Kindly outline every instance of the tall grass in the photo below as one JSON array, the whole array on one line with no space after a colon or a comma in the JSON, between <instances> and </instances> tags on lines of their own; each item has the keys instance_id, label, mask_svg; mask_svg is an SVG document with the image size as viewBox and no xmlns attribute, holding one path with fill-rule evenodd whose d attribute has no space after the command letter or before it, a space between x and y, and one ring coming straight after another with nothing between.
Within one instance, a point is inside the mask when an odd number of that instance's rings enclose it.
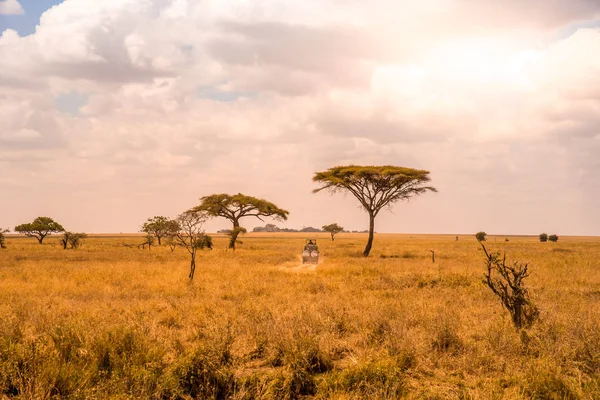
<instances>
[{"instance_id":1,"label":"tall grass","mask_svg":"<svg viewBox=\"0 0 600 400\"><path fill-rule=\"evenodd\" d=\"M42 247L32 239L8 237L6 250L0 250L0 397L23 399L73 398L235 399L274 398L467 398L478 399L511 398L600 399L600 238L561 238L559 243L539 243L536 238L488 239L488 248L506 250L508 257L531 263L530 290L542 312L540 320L529 330L517 332L497 299L482 282L485 261L474 238L455 240L454 236L377 235L372 257L360 258L365 235L339 234L333 244L324 234L319 242L324 261L313 273L296 273L303 240L300 234L249 234L236 252L226 251L226 238L215 238L215 250L200 254L194 282L187 281L189 262L186 251L155 247L151 251L122 247L121 242L136 243L136 237L91 237L80 250L63 250L52 236ZM436 251L436 264L431 262L430 248Z\"/></svg>"}]
</instances>

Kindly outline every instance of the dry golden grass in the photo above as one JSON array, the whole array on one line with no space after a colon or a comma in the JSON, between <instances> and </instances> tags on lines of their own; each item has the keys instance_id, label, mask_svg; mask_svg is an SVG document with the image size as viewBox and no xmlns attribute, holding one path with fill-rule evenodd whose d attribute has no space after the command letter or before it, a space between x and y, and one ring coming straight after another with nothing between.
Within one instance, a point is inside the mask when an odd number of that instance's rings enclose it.
<instances>
[{"instance_id":1,"label":"dry golden grass","mask_svg":"<svg viewBox=\"0 0 600 400\"><path fill-rule=\"evenodd\" d=\"M151 251L125 248L120 244L141 242L140 237L91 237L80 250L62 250L53 236L42 247L32 239L8 237L6 250L0 250L0 398L116 398L320 398L465 398L476 399L565 398L600 399L600 238L560 238L559 243L540 243L533 237L488 237L488 249L506 250L509 258L530 262L532 274L527 283L543 315L532 329L518 333L512 326L509 316L482 282L485 261L474 238L430 235L377 235L371 258L360 257L367 235L339 234L333 244L324 233L317 236L325 260L314 272L296 273L304 234L249 234L236 252L225 251L226 239L217 237L215 249L200 255L194 283L187 282L188 256L184 250L153 247ZM429 249L436 251L436 264L432 264Z\"/></svg>"}]
</instances>

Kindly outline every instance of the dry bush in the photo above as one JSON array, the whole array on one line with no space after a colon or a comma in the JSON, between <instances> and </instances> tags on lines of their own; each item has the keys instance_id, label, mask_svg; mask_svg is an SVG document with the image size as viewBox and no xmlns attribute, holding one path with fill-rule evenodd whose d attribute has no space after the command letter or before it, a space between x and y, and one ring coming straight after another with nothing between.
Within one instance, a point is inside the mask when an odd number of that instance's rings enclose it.
<instances>
[{"instance_id":1,"label":"dry bush","mask_svg":"<svg viewBox=\"0 0 600 400\"><path fill-rule=\"evenodd\" d=\"M509 311L512 320L516 328L529 327L536 321L539 316L539 309L530 298L529 293L523 281L529 276L528 265L516 261L511 265L506 264L506 254L501 257L499 252L493 253L489 253L482 242L479 242L485 254L487 269L484 282L501 301L503 306Z\"/></svg>"}]
</instances>

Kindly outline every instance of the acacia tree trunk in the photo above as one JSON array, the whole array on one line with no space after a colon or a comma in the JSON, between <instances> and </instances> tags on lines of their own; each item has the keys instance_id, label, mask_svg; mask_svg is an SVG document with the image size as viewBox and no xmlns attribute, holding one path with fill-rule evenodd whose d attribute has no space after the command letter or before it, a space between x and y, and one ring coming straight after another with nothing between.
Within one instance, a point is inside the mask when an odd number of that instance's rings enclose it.
<instances>
[{"instance_id":1,"label":"acacia tree trunk","mask_svg":"<svg viewBox=\"0 0 600 400\"><path fill-rule=\"evenodd\" d=\"M158 241L158 245L161 246L161 240L162 236L156 236Z\"/></svg>"},{"instance_id":2,"label":"acacia tree trunk","mask_svg":"<svg viewBox=\"0 0 600 400\"><path fill-rule=\"evenodd\" d=\"M363 256L365 257L369 256L371 250L374 237L374 226L375 216L374 212L369 212L369 235L367 244L363 252Z\"/></svg>"},{"instance_id":3,"label":"acacia tree trunk","mask_svg":"<svg viewBox=\"0 0 600 400\"><path fill-rule=\"evenodd\" d=\"M230 241L229 246L230 249L235 250L235 245L237 241L237 238L240 232L239 230L240 226L238 219L234 219L233 222L233 229L231 233Z\"/></svg>"},{"instance_id":4,"label":"acacia tree trunk","mask_svg":"<svg viewBox=\"0 0 600 400\"><path fill-rule=\"evenodd\" d=\"M189 279L192 280L193 280L195 272L196 265L195 261L196 251L194 248L191 253L191 259L190 270Z\"/></svg>"},{"instance_id":5,"label":"acacia tree trunk","mask_svg":"<svg viewBox=\"0 0 600 400\"><path fill-rule=\"evenodd\" d=\"M45 235L41 235L39 236L35 236L39 243L39 244L43 244L42 243L45 237Z\"/></svg>"},{"instance_id":6,"label":"acacia tree trunk","mask_svg":"<svg viewBox=\"0 0 600 400\"><path fill-rule=\"evenodd\" d=\"M334 234L335 233L331 232L331 240L334 241Z\"/></svg>"}]
</instances>

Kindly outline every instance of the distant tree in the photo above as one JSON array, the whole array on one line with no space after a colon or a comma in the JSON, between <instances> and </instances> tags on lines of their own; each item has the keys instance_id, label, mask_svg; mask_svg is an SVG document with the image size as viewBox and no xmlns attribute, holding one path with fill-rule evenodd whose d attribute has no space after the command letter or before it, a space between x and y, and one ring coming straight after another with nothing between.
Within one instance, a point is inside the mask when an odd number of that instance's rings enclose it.
<instances>
[{"instance_id":1,"label":"distant tree","mask_svg":"<svg viewBox=\"0 0 600 400\"><path fill-rule=\"evenodd\" d=\"M61 225L49 217L37 217L32 223L22 224L15 227L14 231L24 234L29 237L34 237L38 240L39 244L42 244L43 240L49 235L53 233L64 232L65 230Z\"/></svg>"},{"instance_id":2,"label":"distant tree","mask_svg":"<svg viewBox=\"0 0 600 400\"><path fill-rule=\"evenodd\" d=\"M5 249L6 247L5 242L5 238L4 233L7 233L11 231L8 229L6 229L0 228L0 249Z\"/></svg>"},{"instance_id":3,"label":"distant tree","mask_svg":"<svg viewBox=\"0 0 600 400\"><path fill-rule=\"evenodd\" d=\"M341 232L345 229L336 223L331 223L333 224L325 225L322 227L323 231L328 232L331 234L331 240L334 241L334 237L337 233Z\"/></svg>"},{"instance_id":4,"label":"distant tree","mask_svg":"<svg viewBox=\"0 0 600 400\"><path fill-rule=\"evenodd\" d=\"M265 227L264 226L266 232L278 232L281 230L274 224L266 224Z\"/></svg>"},{"instance_id":5,"label":"distant tree","mask_svg":"<svg viewBox=\"0 0 600 400\"><path fill-rule=\"evenodd\" d=\"M167 224L166 231L165 235L164 236L167 240L167 242L172 252L173 252L177 245L176 240L177 235L179 231L179 225L177 221L178 220L169 220Z\"/></svg>"},{"instance_id":6,"label":"distant tree","mask_svg":"<svg viewBox=\"0 0 600 400\"><path fill-rule=\"evenodd\" d=\"M429 191L436 192L436 188L426 185L430 180L428 171L396 166L336 166L322 172L317 172L312 180L323 185L319 188L315 189L313 193L327 190L333 193L341 191L347 191L357 198L362 206L369 213L369 236L367 244L363 252L363 256L367 257L371 251L374 235L374 224L376 216L384 207L390 207L395 203L402 200L408 200L413 197Z\"/></svg>"},{"instance_id":7,"label":"distant tree","mask_svg":"<svg viewBox=\"0 0 600 400\"><path fill-rule=\"evenodd\" d=\"M242 232L240 229L240 219L244 217L255 217L264 222L262 217L271 217L277 220L287 220L289 212L266 200L238 193L237 195L218 194L202 197L200 205L192 209L192 211L202 211L213 217L222 217L231 221L233 225L231 232L229 244L229 248L234 249L237 241L237 236Z\"/></svg>"},{"instance_id":8,"label":"distant tree","mask_svg":"<svg viewBox=\"0 0 600 400\"><path fill-rule=\"evenodd\" d=\"M77 249L83 244L83 240L87 238L87 233L65 232L62 239L61 238L61 243L66 250L69 244L72 249Z\"/></svg>"},{"instance_id":9,"label":"distant tree","mask_svg":"<svg viewBox=\"0 0 600 400\"><path fill-rule=\"evenodd\" d=\"M166 217L162 216L157 216L150 218L142 225L141 232L148 233L155 236L158 241L158 245L162 245L161 239L168 235L170 226L172 220Z\"/></svg>"},{"instance_id":10,"label":"distant tree","mask_svg":"<svg viewBox=\"0 0 600 400\"><path fill-rule=\"evenodd\" d=\"M315 233L322 232L322 230L317 228L315 228L311 226L307 227L304 227L298 231L300 232L304 232Z\"/></svg>"},{"instance_id":11,"label":"distant tree","mask_svg":"<svg viewBox=\"0 0 600 400\"><path fill-rule=\"evenodd\" d=\"M548 235L545 233L541 233L539 236L540 243L541 242L547 242L548 240Z\"/></svg>"},{"instance_id":12,"label":"distant tree","mask_svg":"<svg viewBox=\"0 0 600 400\"><path fill-rule=\"evenodd\" d=\"M178 231L174 239L175 243L179 246L183 247L187 250L191 257L189 279L193 281L196 267L196 256L197 250L204 249L212 249L212 238L204 233L203 226L208 217L206 213L204 212L190 210L179 215L176 220L178 224Z\"/></svg>"},{"instance_id":13,"label":"distant tree","mask_svg":"<svg viewBox=\"0 0 600 400\"><path fill-rule=\"evenodd\" d=\"M147 245L149 250L151 250L152 245L154 245L155 241L155 236L151 233L146 233L145 240L145 242L144 242L139 245L138 246L138 250L141 246L143 249Z\"/></svg>"},{"instance_id":14,"label":"distant tree","mask_svg":"<svg viewBox=\"0 0 600 400\"><path fill-rule=\"evenodd\" d=\"M475 234L476 239L480 242L486 241L486 238L487 234L485 232L481 231Z\"/></svg>"},{"instance_id":15,"label":"distant tree","mask_svg":"<svg viewBox=\"0 0 600 400\"><path fill-rule=\"evenodd\" d=\"M551 242L557 242L559 238L556 234L553 234L548 236L548 240Z\"/></svg>"}]
</instances>

